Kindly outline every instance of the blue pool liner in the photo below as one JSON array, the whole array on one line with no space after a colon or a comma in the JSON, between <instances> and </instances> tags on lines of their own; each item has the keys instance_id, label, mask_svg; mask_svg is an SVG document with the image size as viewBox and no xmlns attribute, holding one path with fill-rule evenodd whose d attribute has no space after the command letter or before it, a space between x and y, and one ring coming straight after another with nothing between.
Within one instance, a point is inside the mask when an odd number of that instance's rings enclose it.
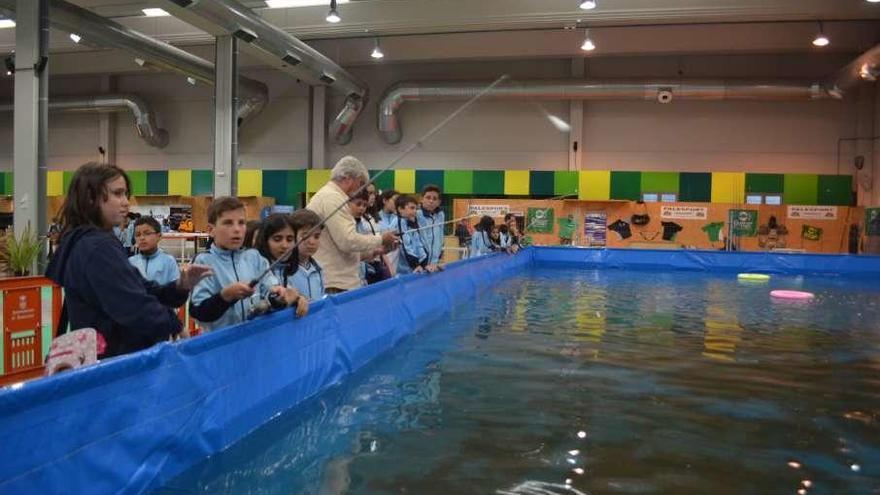
<instances>
[{"instance_id":1,"label":"blue pool liner","mask_svg":"<svg viewBox=\"0 0 880 495\"><path fill-rule=\"evenodd\" d=\"M278 414L330 387L395 345L402 338L443 317L451 305L469 300L519 269L535 263L589 267L833 275L880 280L880 257L870 257L681 251L603 250L568 248L529 248L516 256L496 255L449 264L444 272L430 275L408 275L315 302L307 318L295 319L289 310L179 343L163 343L142 352L104 361L97 365L0 390L0 494L59 493L145 493L164 485L181 472L236 442Z\"/></svg>"}]
</instances>

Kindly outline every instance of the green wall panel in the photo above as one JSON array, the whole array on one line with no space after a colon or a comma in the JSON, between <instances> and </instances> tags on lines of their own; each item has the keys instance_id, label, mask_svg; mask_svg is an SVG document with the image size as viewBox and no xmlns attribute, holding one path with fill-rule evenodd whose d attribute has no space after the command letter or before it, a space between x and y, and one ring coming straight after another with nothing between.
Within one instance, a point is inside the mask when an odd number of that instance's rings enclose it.
<instances>
[{"instance_id":1,"label":"green wall panel","mask_svg":"<svg viewBox=\"0 0 880 495\"><path fill-rule=\"evenodd\" d=\"M394 170L388 170L377 178L374 183L379 191L389 190L394 189ZM381 171L377 170L370 170L370 178L374 177Z\"/></svg>"},{"instance_id":2,"label":"green wall panel","mask_svg":"<svg viewBox=\"0 0 880 495\"><path fill-rule=\"evenodd\" d=\"M814 174L784 174L784 185L783 202L792 205L813 205L818 204L818 176Z\"/></svg>"},{"instance_id":3,"label":"green wall panel","mask_svg":"<svg viewBox=\"0 0 880 495\"><path fill-rule=\"evenodd\" d=\"M64 171L62 176L63 178L63 195L66 196L68 191L69 191L69 187L73 177L73 171ZM132 190L130 194L135 194ZM129 171L129 175L131 178L131 174Z\"/></svg>"},{"instance_id":4,"label":"green wall panel","mask_svg":"<svg viewBox=\"0 0 880 495\"><path fill-rule=\"evenodd\" d=\"M832 205L847 206L852 204L853 195L852 194L852 176L846 175L820 175L818 178L818 204L823 205Z\"/></svg>"},{"instance_id":5,"label":"green wall panel","mask_svg":"<svg viewBox=\"0 0 880 495\"><path fill-rule=\"evenodd\" d=\"M191 193L193 196L202 195L213 195L213 170L193 170L191 178Z\"/></svg>"},{"instance_id":6,"label":"green wall panel","mask_svg":"<svg viewBox=\"0 0 880 495\"><path fill-rule=\"evenodd\" d=\"M554 195L559 196L568 195L577 197L579 178L577 171L556 171L554 174Z\"/></svg>"},{"instance_id":7,"label":"green wall panel","mask_svg":"<svg viewBox=\"0 0 880 495\"><path fill-rule=\"evenodd\" d=\"M289 172L285 170L264 170L262 174L262 195L268 197L274 197L277 205L289 205L294 204L294 199L288 186L288 180L287 176Z\"/></svg>"},{"instance_id":8,"label":"green wall panel","mask_svg":"<svg viewBox=\"0 0 880 495\"><path fill-rule=\"evenodd\" d=\"M131 195L147 195L147 171L127 171L131 185Z\"/></svg>"},{"instance_id":9,"label":"green wall panel","mask_svg":"<svg viewBox=\"0 0 880 495\"><path fill-rule=\"evenodd\" d=\"M474 171L474 194L481 195L504 195L504 171Z\"/></svg>"},{"instance_id":10,"label":"green wall panel","mask_svg":"<svg viewBox=\"0 0 880 495\"><path fill-rule=\"evenodd\" d=\"M416 178L416 193L420 194L422 190L426 185L431 184L438 186L442 190L444 190L444 170L417 170L415 174Z\"/></svg>"},{"instance_id":11,"label":"green wall panel","mask_svg":"<svg viewBox=\"0 0 880 495\"><path fill-rule=\"evenodd\" d=\"M555 190L555 174L551 171L530 171L530 187L529 191L531 196L554 196Z\"/></svg>"},{"instance_id":12,"label":"green wall panel","mask_svg":"<svg viewBox=\"0 0 880 495\"><path fill-rule=\"evenodd\" d=\"M641 192L674 193L679 193L680 181L679 172L641 172Z\"/></svg>"},{"instance_id":13,"label":"green wall panel","mask_svg":"<svg viewBox=\"0 0 880 495\"><path fill-rule=\"evenodd\" d=\"M304 199L303 195L306 191L306 169L288 170L287 180L288 193L292 196L292 203L288 203L298 207L305 207L302 203Z\"/></svg>"},{"instance_id":14,"label":"green wall panel","mask_svg":"<svg viewBox=\"0 0 880 495\"><path fill-rule=\"evenodd\" d=\"M146 187L148 195L168 195L168 175L167 171L146 171Z\"/></svg>"},{"instance_id":15,"label":"green wall panel","mask_svg":"<svg viewBox=\"0 0 880 495\"><path fill-rule=\"evenodd\" d=\"M611 171L611 185L610 198L614 200L637 200L641 199L641 177L642 173L637 171Z\"/></svg>"},{"instance_id":16,"label":"green wall panel","mask_svg":"<svg viewBox=\"0 0 880 495\"><path fill-rule=\"evenodd\" d=\"M711 194L712 180L711 173L698 173L686 172L679 174L679 201L686 202L711 202Z\"/></svg>"},{"instance_id":17,"label":"green wall panel","mask_svg":"<svg viewBox=\"0 0 880 495\"><path fill-rule=\"evenodd\" d=\"M474 189L473 178L473 171L467 170L447 170L444 174L443 183L443 194L472 194Z\"/></svg>"},{"instance_id":18,"label":"green wall panel","mask_svg":"<svg viewBox=\"0 0 880 495\"><path fill-rule=\"evenodd\" d=\"M784 174L751 174L747 173L746 176L745 191L748 193L782 193L784 190Z\"/></svg>"}]
</instances>

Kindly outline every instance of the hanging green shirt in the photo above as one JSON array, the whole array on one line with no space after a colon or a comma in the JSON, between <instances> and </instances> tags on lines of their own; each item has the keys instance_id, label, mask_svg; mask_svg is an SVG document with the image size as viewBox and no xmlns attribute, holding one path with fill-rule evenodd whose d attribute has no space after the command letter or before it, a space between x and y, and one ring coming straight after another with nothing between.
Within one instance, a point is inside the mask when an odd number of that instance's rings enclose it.
<instances>
[{"instance_id":1,"label":"hanging green shirt","mask_svg":"<svg viewBox=\"0 0 880 495\"><path fill-rule=\"evenodd\" d=\"M711 242L716 242L720 240L719 235L724 226L724 222L714 222L705 225L700 229L707 233L708 237Z\"/></svg>"},{"instance_id":2,"label":"hanging green shirt","mask_svg":"<svg viewBox=\"0 0 880 495\"><path fill-rule=\"evenodd\" d=\"M577 222L572 219L566 217L558 219L559 231L559 237L562 239L572 239L577 226Z\"/></svg>"}]
</instances>

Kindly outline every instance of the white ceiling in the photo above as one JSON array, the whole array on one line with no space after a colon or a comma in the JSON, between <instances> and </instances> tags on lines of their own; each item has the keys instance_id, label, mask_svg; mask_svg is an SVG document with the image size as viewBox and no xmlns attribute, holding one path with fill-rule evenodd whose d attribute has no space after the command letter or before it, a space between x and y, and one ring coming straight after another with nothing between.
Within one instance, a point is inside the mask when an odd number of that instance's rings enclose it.
<instances>
[{"instance_id":1,"label":"white ceiling","mask_svg":"<svg viewBox=\"0 0 880 495\"><path fill-rule=\"evenodd\" d=\"M335 26L324 21L327 6L266 10L264 0L238 0L255 9L270 22L311 44L342 65L374 63L368 56L375 36L381 37L387 62L584 56L578 49L583 31L563 29L574 26L594 28L592 34L600 48L589 56L665 54L809 53L818 51L810 43L821 19L833 43L821 52L859 53L880 42L880 4L860 0L600 0L597 10L580 11L577 0L353 0L339 6L343 21ZM170 0L68 0L152 37L181 46L212 44L213 36L174 17L143 17L141 9L149 7L168 7ZM67 33L52 30L51 48L55 52L88 52L101 48L71 43ZM0 53L14 50L14 29L0 30Z\"/></svg>"}]
</instances>

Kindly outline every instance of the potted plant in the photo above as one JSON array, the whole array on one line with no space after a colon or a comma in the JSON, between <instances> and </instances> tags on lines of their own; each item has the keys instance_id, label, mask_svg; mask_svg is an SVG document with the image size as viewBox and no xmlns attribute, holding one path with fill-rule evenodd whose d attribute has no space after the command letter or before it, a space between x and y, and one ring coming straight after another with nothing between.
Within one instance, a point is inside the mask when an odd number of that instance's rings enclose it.
<instances>
[{"instance_id":1,"label":"potted plant","mask_svg":"<svg viewBox=\"0 0 880 495\"><path fill-rule=\"evenodd\" d=\"M16 276L28 276L41 251L43 241L31 227L27 226L19 235L12 234L6 236L6 245L5 250L2 254L3 259L6 263L9 270Z\"/></svg>"}]
</instances>

